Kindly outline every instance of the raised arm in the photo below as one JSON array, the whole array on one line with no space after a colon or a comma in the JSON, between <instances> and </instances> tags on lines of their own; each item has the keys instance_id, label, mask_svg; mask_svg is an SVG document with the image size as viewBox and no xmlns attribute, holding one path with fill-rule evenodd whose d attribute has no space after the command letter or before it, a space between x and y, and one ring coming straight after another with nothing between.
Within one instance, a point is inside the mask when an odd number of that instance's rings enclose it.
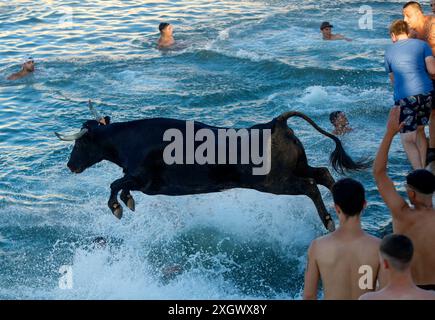
<instances>
[{"instance_id":1,"label":"raised arm","mask_svg":"<svg viewBox=\"0 0 435 320\"><path fill-rule=\"evenodd\" d=\"M435 75L435 57L431 56L430 57L426 57L425 60L426 68L431 77Z\"/></svg>"},{"instance_id":2,"label":"raised arm","mask_svg":"<svg viewBox=\"0 0 435 320\"><path fill-rule=\"evenodd\" d=\"M315 256L316 244L316 239L311 244L308 251L307 264L305 272L304 294L303 295L304 300L317 300L317 293L318 283L320 279L320 274L318 266L316 260Z\"/></svg>"},{"instance_id":3,"label":"raised arm","mask_svg":"<svg viewBox=\"0 0 435 320\"><path fill-rule=\"evenodd\" d=\"M431 48L434 56L435 56L435 19L431 17L430 25L430 29L427 38L427 42Z\"/></svg>"},{"instance_id":4,"label":"raised arm","mask_svg":"<svg viewBox=\"0 0 435 320\"><path fill-rule=\"evenodd\" d=\"M373 173L379 192L392 214L393 218L402 219L408 206L406 202L399 194L396 190L392 181L387 174L387 166L389 150L394 137L400 130L403 125L399 123L400 109L397 105L391 109L387 124L387 129L376 156L373 167Z\"/></svg>"}]
</instances>

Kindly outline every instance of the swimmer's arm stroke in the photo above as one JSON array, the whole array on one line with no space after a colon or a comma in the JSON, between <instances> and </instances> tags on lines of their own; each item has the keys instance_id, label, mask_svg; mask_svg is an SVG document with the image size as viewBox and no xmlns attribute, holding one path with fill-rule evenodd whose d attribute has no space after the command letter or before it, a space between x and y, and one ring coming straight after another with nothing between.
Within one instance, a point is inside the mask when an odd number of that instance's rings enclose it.
<instances>
[{"instance_id":1,"label":"swimmer's arm stroke","mask_svg":"<svg viewBox=\"0 0 435 320\"><path fill-rule=\"evenodd\" d=\"M305 278L303 298L305 300L317 300L317 293L318 283L320 279L320 274L318 266L315 258L315 254L316 240L314 240L311 244L308 251L307 263L305 273Z\"/></svg>"},{"instance_id":2,"label":"swimmer's arm stroke","mask_svg":"<svg viewBox=\"0 0 435 320\"><path fill-rule=\"evenodd\" d=\"M335 34L337 35L334 35L334 39L337 40L344 40L350 42L353 40L349 38L348 38L343 35L339 34Z\"/></svg>"},{"instance_id":3,"label":"swimmer's arm stroke","mask_svg":"<svg viewBox=\"0 0 435 320\"><path fill-rule=\"evenodd\" d=\"M406 201L400 195L395 188L393 181L389 177L387 173L387 169L388 155L391 144L395 135L396 135L404 125L399 123L400 111L400 107L396 106L391 109L387 124L387 129L376 156L373 167L373 174L380 194L390 210L394 218L401 219L406 218L406 212L409 207Z\"/></svg>"}]
</instances>

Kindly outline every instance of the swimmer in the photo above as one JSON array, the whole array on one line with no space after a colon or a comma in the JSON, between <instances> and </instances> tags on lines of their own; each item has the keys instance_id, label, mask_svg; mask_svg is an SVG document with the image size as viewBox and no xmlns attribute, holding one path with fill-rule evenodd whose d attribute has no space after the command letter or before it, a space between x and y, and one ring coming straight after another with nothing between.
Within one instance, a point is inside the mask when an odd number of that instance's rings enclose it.
<instances>
[{"instance_id":1,"label":"swimmer","mask_svg":"<svg viewBox=\"0 0 435 320\"><path fill-rule=\"evenodd\" d=\"M321 32L323 37L323 40L341 40L352 41L351 39L347 38L340 34L332 34L332 30L333 26L328 22L323 22L320 27Z\"/></svg>"},{"instance_id":2,"label":"swimmer","mask_svg":"<svg viewBox=\"0 0 435 320\"><path fill-rule=\"evenodd\" d=\"M344 112L340 111L335 111L330 114L329 118L331 123L334 127L333 135L342 135L349 132L353 130L349 125L348 119L347 118Z\"/></svg>"},{"instance_id":3,"label":"swimmer","mask_svg":"<svg viewBox=\"0 0 435 320\"><path fill-rule=\"evenodd\" d=\"M33 58L30 57L23 63L22 68L19 72L14 73L7 77L7 80L17 80L22 78L34 72L35 67L35 63L33 59Z\"/></svg>"},{"instance_id":4,"label":"swimmer","mask_svg":"<svg viewBox=\"0 0 435 320\"><path fill-rule=\"evenodd\" d=\"M175 41L173 37L173 28L171 24L167 23L160 23L159 28L160 33L160 37L158 41L158 49L168 48L174 45Z\"/></svg>"},{"instance_id":5,"label":"swimmer","mask_svg":"<svg viewBox=\"0 0 435 320\"><path fill-rule=\"evenodd\" d=\"M385 237L382 241L380 247L380 259L381 267L385 270L388 280L386 287L379 291L365 294L360 297L359 300L435 300L435 291L430 291L421 289L416 286L412 278L410 266L414 251L412 242L409 238L403 235L396 235L392 234Z\"/></svg>"}]
</instances>

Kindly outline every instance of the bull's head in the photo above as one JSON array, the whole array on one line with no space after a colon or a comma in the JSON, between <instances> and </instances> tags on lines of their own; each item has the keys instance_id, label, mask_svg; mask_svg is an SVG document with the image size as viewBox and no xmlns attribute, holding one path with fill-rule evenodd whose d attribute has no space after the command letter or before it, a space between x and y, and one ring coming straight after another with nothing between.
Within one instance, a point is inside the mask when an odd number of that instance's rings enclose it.
<instances>
[{"instance_id":1,"label":"bull's head","mask_svg":"<svg viewBox=\"0 0 435 320\"><path fill-rule=\"evenodd\" d=\"M76 141L67 165L70 170L75 173L80 173L95 164L103 160L103 151L99 143L96 138L95 132L98 127L104 125L109 125L110 121L110 117L101 117L93 107L91 101L89 101L89 108L97 120L90 120L85 122L79 132L71 135L65 135L55 132L55 134L60 140L67 141Z\"/></svg>"}]
</instances>

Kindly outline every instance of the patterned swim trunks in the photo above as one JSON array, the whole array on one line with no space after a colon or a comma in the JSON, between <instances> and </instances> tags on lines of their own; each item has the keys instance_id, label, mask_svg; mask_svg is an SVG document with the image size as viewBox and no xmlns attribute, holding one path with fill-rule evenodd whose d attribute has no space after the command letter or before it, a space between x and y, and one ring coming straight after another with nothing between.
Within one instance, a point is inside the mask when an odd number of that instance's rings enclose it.
<instances>
[{"instance_id":1,"label":"patterned swim trunks","mask_svg":"<svg viewBox=\"0 0 435 320\"><path fill-rule=\"evenodd\" d=\"M396 101L395 104L400 106L400 123L404 122L405 126L401 130L400 132L403 133L416 131L418 126L424 126L428 124L432 106L432 93L428 94L423 94L412 96Z\"/></svg>"}]
</instances>

